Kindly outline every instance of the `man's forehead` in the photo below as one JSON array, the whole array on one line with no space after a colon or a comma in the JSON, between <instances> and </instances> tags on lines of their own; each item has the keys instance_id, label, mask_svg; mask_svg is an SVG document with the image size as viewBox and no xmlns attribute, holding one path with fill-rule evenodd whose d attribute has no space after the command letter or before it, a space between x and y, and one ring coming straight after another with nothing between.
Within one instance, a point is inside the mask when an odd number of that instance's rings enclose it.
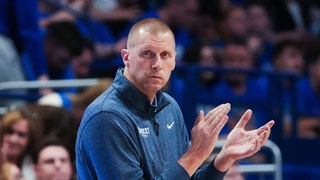
<instances>
[{"instance_id":1,"label":"man's forehead","mask_svg":"<svg viewBox=\"0 0 320 180\"><path fill-rule=\"evenodd\" d=\"M149 50L166 51L171 52L175 51L175 49L174 44L171 43L165 40L153 40L147 39L149 40L143 41L143 43L138 44L139 50Z\"/></svg>"},{"instance_id":2,"label":"man's forehead","mask_svg":"<svg viewBox=\"0 0 320 180\"><path fill-rule=\"evenodd\" d=\"M139 47L139 49L144 49L161 48L171 50L171 49L175 49L175 44L174 39L166 34L158 34L154 35L150 34L144 34L146 35L137 36L137 38L133 41L132 41L136 47Z\"/></svg>"}]
</instances>

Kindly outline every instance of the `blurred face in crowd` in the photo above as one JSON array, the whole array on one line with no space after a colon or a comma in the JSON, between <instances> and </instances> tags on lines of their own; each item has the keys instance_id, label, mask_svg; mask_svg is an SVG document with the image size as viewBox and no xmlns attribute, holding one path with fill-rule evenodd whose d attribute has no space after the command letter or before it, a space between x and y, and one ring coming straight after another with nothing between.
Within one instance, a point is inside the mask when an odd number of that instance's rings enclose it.
<instances>
[{"instance_id":1,"label":"blurred face in crowd","mask_svg":"<svg viewBox=\"0 0 320 180\"><path fill-rule=\"evenodd\" d=\"M55 47L48 48L51 50L47 50L47 58L49 69L62 70L64 70L68 64L69 64L72 58L72 56L70 52L69 52L67 48L62 47L58 46L53 46Z\"/></svg>"},{"instance_id":2,"label":"blurred face in crowd","mask_svg":"<svg viewBox=\"0 0 320 180\"><path fill-rule=\"evenodd\" d=\"M53 38L49 37L47 37L44 42L45 53L49 70L61 71L65 69L67 65L71 62L72 56L71 52L68 49L68 48L57 44Z\"/></svg>"},{"instance_id":3,"label":"blurred face in crowd","mask_svg":"<svg viewBox=\"0 0 320 180\"><path fill-rule=\"evenodd\" d=\"M137 25L135 29L129 34L128 41L128 49L123 49L121 53L125 66L124 74L140 91L146 95L151 102L152 102L155 95L161 88L165 86L170 76L171 72L175 66L175 46L174 37L172 31L162 24L151 24L151 25L147 27Z\"/></svg>"},{"instance_id":4,"label":"blurred face in crowd","mask_svg":"<svg viewBox=\"0 0 320 180\"><path fill-rule=\"evenodd\" d=\"M194 22L197 21L196 16L197 18L197 13L199 8L199 4L197 0L171 0L172 6L171 5L170 17L169 22L167 22L171 27L180 28L182 27L187 28L193 28Z\"/></svg>"},{"instance_id":5,"label":"blurred face in crowd","mask_svg":"<svg viewBox=\"0 0 320 180\"><path fill-rule=\"evenodd\" d=\"M39 154L38 161L35 165L34 167L37 178L37 180L70 180L72 176L72 167L69 154L67 150L67 149L62 146L51 145L53 146L48 146L41 150Z\"/></svg>"},{"instance_id":6,"label":"blurred face in crowd","mask_svg":"<svg viewBox=\"0 0 320 180\"><path fill-rule=\"evenodd\" d=\"M248 70L254 68L253 59L249 50L246 45L232 44L230 44L225 47L222 60L221 63L222 67L229 69L244 70ZM229 73L228 74L226 77L230 83L237 84L245 82L246 78L246 74L233 73Z\"/></svg>"},{"instance_id":7,"label":"blurred face in crowd","mask_svg":"<svg viewBox=\"0 0 320 180\"><path fill-rule=\"evenodd\" d=\"M240 45L230 44L232 45L228 45L225 47L224 54L222 62L223 67L235 69L251 69L253 66L252 58L250 53L248 49L245 45Z\"/></svg>"},{"instance_id":8,"label":"blurred face in crowd","mask_svg":"<svg viewBox=\"0 0 320 180\"><path fill-rule=\"evenodd\" d=\"M259 5L251 5L253 6L249 6L247 10L248 14L248 21L249 29L253 32L260 34L270 29L271 26L269 17L268 16L266 9L263 6Z\"/></svg>"},{"instance_id":9,"label":"blurred face in crowd","mask_svg":"<svg viewBox=\"0 0 320 180\"><path fill-rule=\"evenodd\" d=\"M316 89L319 90L320 88L320 56L319 56L314 63L312 63L309 67L309 72L311 81L317 86Z\"/></svg>"},{"instance_id":10,"label":"blurred face in crowd","mask_svg":"<svg viewBox=\"0 0 320 180\"><path fill-rule=\"evenodd\" d=\"M231 36L240 37L244 37L246 34L248 30L248 23L246 11L241 7L233 7L229 10L225 24L226 22L226 30L229 31L229 32Z\"/></svg>"},{"instance_id":11,"label":"blurred face in crowd","mask_svg":"<svg viewBox=\"0 0 320 180\"><path fill-rule=\"evenodd\" d=\"M276 57L275 62L275 70L277 71L281 71L294 73L298 75L300 75L303 73L304 69L304 62L303 55L302 51L294 47L289 46L285 48L284 48L282 52Z\"/></svg>"},{"instance_id":12,"label":"blurred face in crowd","mask_svg":"<svg viewBox=\"0 0 320 180\"><path fill-rule=\"evenodd\" d=\"M22 118L22 119L17 120L4 132L2 142L2 149L4 156L5 159L10 161L11 160L16 161L16 160L21 158L22 154L23 155L27 148L29 140L29 124L27 120Z\"/></svg>"},{"instance_id":13,"label":"blurred face in crowd","mask_svg":"<svg viewBox=\"0 0 320 180\"><path fill-rule=\"evenodd\" d=\"M90 67L93 61L93 57L94 55L92 51L88 48L85 48L80 55L72 59L72 66L74 73L77 78L83 78L88 77L88 76L90 73Z\"/></svg>"}]
</instances>

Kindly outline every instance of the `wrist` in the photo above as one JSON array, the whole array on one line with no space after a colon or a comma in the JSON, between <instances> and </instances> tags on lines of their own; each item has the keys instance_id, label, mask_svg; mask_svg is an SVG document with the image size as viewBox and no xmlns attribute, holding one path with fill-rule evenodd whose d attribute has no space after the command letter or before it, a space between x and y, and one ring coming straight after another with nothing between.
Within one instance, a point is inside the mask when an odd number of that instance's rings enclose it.
<instances>
[{"instance_id":1,"label":"wrist","mask_svg":"<svg viewBox=\"0 0 320 180\"><path fill-rule=\"evenodd\" d=\"M216 169L222 172L224 172L228 170L233 164L236 161L234 160L227 155L222 152L220 152L215 158L213 162Z\"/></svg>"},{"instance_id":2,"label":"wrist","mask_svg":"<svg viewBox=\"0 0 320 180\"><path fill-rule=\"evenodd\" d=\"M192 151L191 147L178 161L179 164L188 172L189 176L192 176L195 172L203 163L205 159L202 154L197 152L198 151Z\"/></svg>"}]
</instances>

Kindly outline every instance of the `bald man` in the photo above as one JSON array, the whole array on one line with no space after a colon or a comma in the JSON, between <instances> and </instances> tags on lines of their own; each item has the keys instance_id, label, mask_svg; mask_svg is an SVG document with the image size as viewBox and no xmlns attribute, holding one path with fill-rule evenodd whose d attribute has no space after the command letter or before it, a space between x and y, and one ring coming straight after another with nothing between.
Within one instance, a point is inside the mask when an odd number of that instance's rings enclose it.
<instances>
[{"instance_id":1,"label":"bald man","mask_svg":"<svg viewBox=\"0 0 320 180\"><path fill-rule=\"evenodd\" d=\"M125 67L118 70L113 83L107 90L87 107L79 129L76 144L76 164L79 180L100 179L106 180L131 179L177 179L181 180L188 179L221 179L236 160L250 156L258 151L268 138L274 122L273 120L258 129L246 132L244 128L252 113L251 109L247 111L230 134L225 145L213 161L206 166L200 167L214 149L220 131L227 121L230 104L223 104L213 109L205 115L202 110L197 118L191 134L191 144L184 122L183 115L176 101L160 89L168 82L170 75L175 66L175 45L174 36L170 28L158 19L148 18L137 22L131 29L128 36L127 49L122 49L121 54Z\"/></svg>"}]
</instances>

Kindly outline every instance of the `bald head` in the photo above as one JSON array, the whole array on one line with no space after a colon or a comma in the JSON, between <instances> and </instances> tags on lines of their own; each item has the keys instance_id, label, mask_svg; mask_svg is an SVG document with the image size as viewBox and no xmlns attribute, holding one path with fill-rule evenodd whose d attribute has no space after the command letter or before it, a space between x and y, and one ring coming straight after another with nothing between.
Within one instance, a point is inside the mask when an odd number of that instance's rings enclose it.
<instances>
[{"instance_id":1,"label":"bald head","mask_svg":"<svg viewBox=\"0 0 320 180\"><path fill-rule=\"evenodd\" d=\"M148 18L140 21L133 25L128 35L127 46L129 49L133 47L135 42L136 42L137 37L144 33L155 34L153 35L160 34L169 34L173 36L171 37L174 37L173 33L169 26L160 20L155 18Z\"/></svg>"}]
</instances>

